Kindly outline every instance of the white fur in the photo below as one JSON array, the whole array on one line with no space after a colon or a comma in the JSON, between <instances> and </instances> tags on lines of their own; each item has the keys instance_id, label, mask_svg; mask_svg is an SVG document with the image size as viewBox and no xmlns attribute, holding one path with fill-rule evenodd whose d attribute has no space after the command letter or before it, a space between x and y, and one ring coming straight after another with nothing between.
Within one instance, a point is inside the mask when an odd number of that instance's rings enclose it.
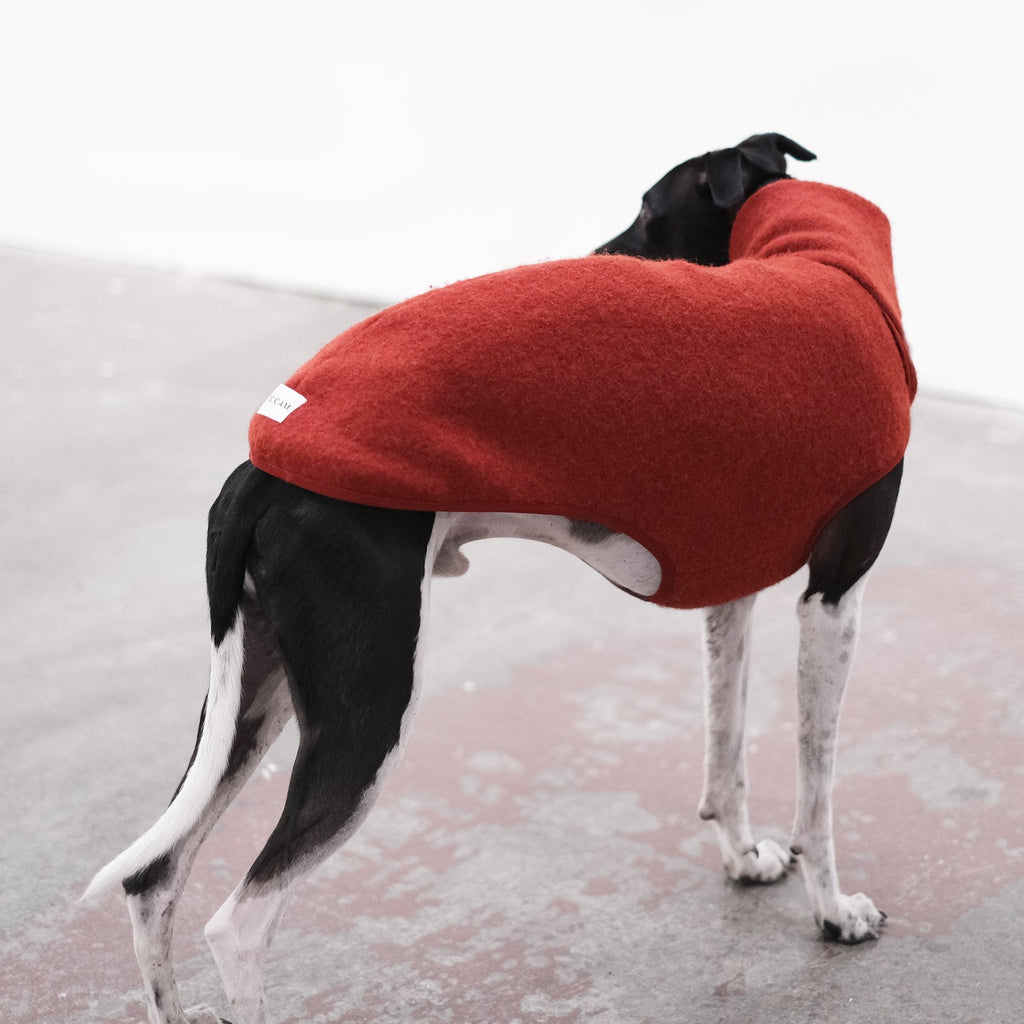
<instances>
[{"instance_id":1,"label":"white fur","mask_svg":"<svg viewBox=\"0 0 1024 1024\"><path fill-rule=\"evenodd\" d=\"M750 827L747 800L746 746L744 725L750 654L750 622L756 593L726 605L703 609L706 732L704 786L699 809L700 816L713 822L719 841L725 868L731 879L769 884L782 878L793 864L793 858L772 840L754 841Z\"/></svg>"},{"instance_id":2,"label":"white fur","mask_svg":"<svg viewBox=\"0 0 1024 1024\"><path fill-rule=\"evenodd\" d=\"M288 893L286 889L271 888L259 893L246 891L243 882L232 894L210 920L205 929L205 935L221 976L234 1024L268 1024L264 978L264 963L266 954L281 919ZM197 1012L206 1008L196 1008Z\"/></svg>"},{"instance_id":3,"label":"white fur","mask_svg":"<svg viewBox=\"0 0 1024 1024\"><path fill-rule=\"evenodd\" d=\"M863 577L834 606L825 604L819 593L797 606L801 625L798 674L799 745L797 806L790 847L800 852L802 872L816 922L843 942L857 942L877 936L885 917L862 892L848 897L839 891L833 841L832 794L839 713L856 646L864 581Z\"/></svg>"},{"instance_id":4,"label":"white fur","mask_svg":"<svg viewBox=\"0 0 1024 1024\"><path fill-rule=\"evenodd\" d=\"M83 895L83 899L91 898L112 889L168 851L193 828L212 797L226 768L233 740L241 696L241 679L244 651L244 628L241 610L221 643L212 648L210 680L205 717L196 755L179 792L157 822L132 845L98 872Z\"/></svg>"},{"instance_id":5,"label":"white fur","mask_svg":"<svg viewBox=\"0 0 1024 1024\"><path fill-rule=\"evenodd\" d=\"M801 628L798 674L799 737L799 778L796 815L789 848L799 853L805 884L817 924L842 942L858 942L878 935L884 916L862 892L849 897L840 892L835 861L831 803L839 713L855 653L864 577L834 605L826 604L819 593L797 605ZM795 859L772 839L754 843L749 823L744 722L749 660L750 620L756 594L725 605L703 610L705 654L706 708L705 779L699 814L714 823L727 873L736 880L772 883L785 875Z\"/></svg>"},{"instance_id":6,"label":"white fur","mask_svg":"<svg viewBox=\"0 0 1024 1024\"><path fill-rule=\"evenodd\" d=\"M468 560L459 549L463 544L487 538L521 538L548 543L578 557L612 582L637 595L649 597L659 589L662 575L658 561L646 548L622 533L610 533L596 541L589 541L573 534L570 519L560 516L511 513L437 513L433 537L437 539L439 545L433 573L440 576L458 576L469 568Z\"/></svg>"},{"instance_id":7,"label":"white fur","mask_svg":"<svg viewBox=\"0 0 1024 1024\"><path fill-rule=\"evenodd\" d=\"M172 953L173 909L181 893L184 878L171 887L128 899L127 904L133 930L133 944L147 998L148 1017L150 1024L179 1024L184 1018L174 978ZM155 995L161 993L159 1001Z\"/></svg>"}]
</instances>

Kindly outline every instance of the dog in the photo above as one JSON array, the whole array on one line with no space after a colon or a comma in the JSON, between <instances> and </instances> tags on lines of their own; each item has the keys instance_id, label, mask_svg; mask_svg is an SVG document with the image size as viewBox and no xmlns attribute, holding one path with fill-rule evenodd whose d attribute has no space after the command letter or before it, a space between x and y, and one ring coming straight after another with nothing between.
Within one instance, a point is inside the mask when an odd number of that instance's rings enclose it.
<instances>
[{"instance_id":1,"label":"dog","mask_svg":"<svg viewBox=\"0 0 1024 1024\"><path fill-rule=\"evenodd\" d=\"M765 262L729 259L741 232L759 246L757 212L779 202L796 202L789 220L812 235L814 198L844 204L832 227L843 235L848 209L864 220L887 253L887 222L853 194L801 191L786 172L786 157L812 161L814 154L775 132L688 160L671 170L644 195L640 214L628 229L566 269L565 274L649 274L670 292L716 289L719 275L746 274L743 294L751 294L783 266L811 275L815 307L834 291L848 294L880 340L881 359L907 390L893 402L894 436L877 464L850 472L865 478L836 507L808 512L804 538L781 555L771 577L744 569L735 579L719 567L730 563L711 541L693 546L708 563L698 586L683 571L667 584L671 559L655 528L621 513L587 518L585 508L521 497L515 507L502 508L503 494L468 499L462 509L430 504L431 492L357 503L266 470L276 457L266 438L300 420L307 407L301 381L276 391L253 420L253 458L230 475L209 516L207 576L212 642L210 682L192 758L168 808L150 830L96 875L85 897L121 886L126 896L152 1024L215 1024L222 1019L206 1005L183 1011L175 986L170 943L174 909L200 845L291 716L297 717L300 740L284 811L247 875L205 928L235 1024L267 1024L262 963L292 886L342 844L365 818L400 751L415 707L431 576L457 576L469 566L460 546L472 540L513 536L545 541L578 556L621 589L674 606L702 607L706 705L705 781L698 814L714 824L728 876L744 883L774 883L800 864L815 921L828 939L851 944L877 937L886 917L865 894L842 894L833 852L831 794L838 714L856 640L864 581L887 537L900 486L908 404L913 395L912 368L899 345L898 309L874 276L789 251L792 235ZM751 612L759 588L807 563L808 584L799 601L799 781L795 822L788 847L752 836L747 812L744 722ZM787 483L786 508L777 516L744 491L729 552L766 552L807 499L807 485ZM716 400L701 416L743 421L753 415L750 402ZM687 507L712 501L714 480L686 480ZM768 329L760 305L744 320L746 345ZM540 268L512 277L518 296L526 286L548 287ZM391 330L395 320L379 313L364 330ZM693 435L670 437L677 447L701 447ZM715 510L705 535L713 539L724 514ZM867 403L876 387L870 380L855 404ZM719 476L737 475L712 453ZM824 424L810 424L811 437L827 434ZM574 450L578 468L591 452ZM443 318L448 289L438 289Z\"/></svg>"}]
</instances>

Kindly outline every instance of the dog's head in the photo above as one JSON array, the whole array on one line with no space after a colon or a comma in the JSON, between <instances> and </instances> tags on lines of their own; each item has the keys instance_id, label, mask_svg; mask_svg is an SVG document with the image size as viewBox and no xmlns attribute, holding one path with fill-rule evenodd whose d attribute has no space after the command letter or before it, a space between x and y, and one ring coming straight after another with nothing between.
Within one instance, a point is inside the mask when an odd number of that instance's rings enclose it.
<instances>
[{"instance_id":1,"label":"dog's head","mask_svg":"<svg viewBox=\"0 0 1024 1024\"><path fill-rule=\"evenodd\" d=\"M733 222L742 203L763 185L786 177L786 155L805 161L814 159L816 155L779 133L767 133L750 137L736 147L709 152L678 165L647 191L638 217L627 230L596 250L597 254L619 254L651 259L681 259L705 265L718 266L728 263L729 239Z\"/></svg>"}]
</instances>

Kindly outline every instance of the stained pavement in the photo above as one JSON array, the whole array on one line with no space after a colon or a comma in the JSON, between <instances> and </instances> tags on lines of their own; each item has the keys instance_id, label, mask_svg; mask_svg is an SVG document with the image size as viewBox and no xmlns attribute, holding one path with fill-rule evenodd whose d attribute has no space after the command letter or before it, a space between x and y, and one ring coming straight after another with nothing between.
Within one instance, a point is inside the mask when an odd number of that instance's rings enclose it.
<instances>
[{"instance_id":1,"label":"stained pavement","mask_svg":"<svg viewBox=\"0 0 1024 1024\"><path fill-rule=\"evenodd\" d=\"M797 877L771 888L738 888L723 878L711 828L697 819L702 741L698 619L628 598L563 553L520 541L473 546L469 576L437 584L425 699L405 757L363 830L304 887L290 908L271 954L269 997L277 1022L437 1022L499 1024L892 1020L946 1024L1016 1024L1024 1014L1024 476L1024 415L922 395L914 406L914 431L895 527L867 591L863 636L842 722L836 799L838 863L846 891L866 890L890 916L883 939L855 948L831 946L818 938ZM94 871L159 814L188 758L206 679L207 648L202 574L205 514L224 477L245 455L246 422L258 402L307 355L370 308L335 300L0 248L0 357L5 385L2 520L2 884L0 890L0 1016L10 1024L142 1021L145 1016L126 915L116 898L88 905L73 902ZM784 839L793 809L797 576L763 596L756 620L750 720L751 810L757 835ZM225 1006L200 929L255 855L282 802L293 735L280 742L203 850L180 914L176 947L184 1001Z\"/></svg>"}]
</instances>

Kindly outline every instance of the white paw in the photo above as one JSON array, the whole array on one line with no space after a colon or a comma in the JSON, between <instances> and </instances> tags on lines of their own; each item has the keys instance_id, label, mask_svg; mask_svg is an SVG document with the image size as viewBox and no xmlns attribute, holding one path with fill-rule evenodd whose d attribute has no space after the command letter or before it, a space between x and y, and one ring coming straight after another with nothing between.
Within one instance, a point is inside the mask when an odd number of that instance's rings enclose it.
<instances>
[{"instance_id":1,"label":"white paw","mask_svg":"<svg viewBox=\"0 0 1024 1024\"><path fill-rule=\"evenodd\" d=\"M789 873L795 864L794 857L773 840L763 840L737 858L732 858L725 865L730 877L737 881L752 884L769 884L777 881Z\"/></svg>"},{"instance_id":2,"label":"white paw","mask_svg":"<svg viewBox=\"0 0 1024 1024\"><path fill-rule=\"evenodd\" d=\"M230 1024L230 1022L225 1021L221 1018L208 1006L204 1004L188 1008L185 1012L185 1019L188 1024Z\"/></svg>"},{"instance_id":3,"label":"white paw","mask_svg":"<svg viewBox=\"0 0 1024 1024\"><path fill-rule=\"evenodd\" d=\"M822 916L816 915L817 922L828 940L854 944L870 939L877 939L887 916L877 909L872 901L864 893L858 893L851 896L840 895L836 906L827 914Z\"/></svg>"}]
</instances>

